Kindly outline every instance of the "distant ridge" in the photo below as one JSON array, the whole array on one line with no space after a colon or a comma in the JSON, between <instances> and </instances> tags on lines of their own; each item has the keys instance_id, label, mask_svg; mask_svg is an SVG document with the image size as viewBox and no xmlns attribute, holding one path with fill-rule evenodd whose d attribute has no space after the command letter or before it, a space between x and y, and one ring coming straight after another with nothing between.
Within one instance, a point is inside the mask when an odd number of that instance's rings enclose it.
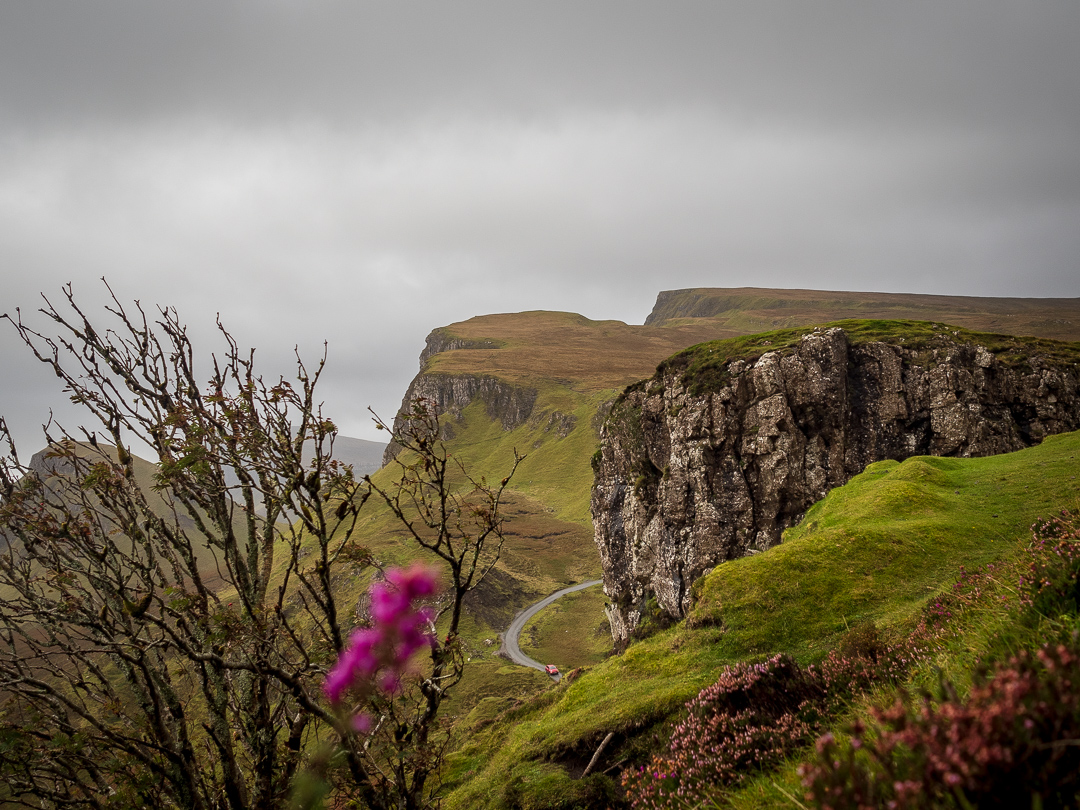
<instances>
[{"instance_id":1,"label":"distant ridge","mask_svg":"<svg viewBox=\"0 0 1080 810\"><path fill-rule=\"evenodd\" d=\"M367 440L338 435L334 441L333 458L353 467L353 473L357 478L376 472L382 465L382 459L387 443Z\"/></svg>"},{"instance_id":2,"label":"distant ridge","mask_svg":"<svg viewBox=\"0 0 1080 810\"><path fill-rule=\"evenodd\" d=\"M652 311L645 321L648 326L685 326L705 320L716 321L718 326L745 333L805 326L849 318L935 321L980 331L1080 342L1080 298L1014 298L756 288L694 288L659 292Z\"/></svg>"}]
</instances>

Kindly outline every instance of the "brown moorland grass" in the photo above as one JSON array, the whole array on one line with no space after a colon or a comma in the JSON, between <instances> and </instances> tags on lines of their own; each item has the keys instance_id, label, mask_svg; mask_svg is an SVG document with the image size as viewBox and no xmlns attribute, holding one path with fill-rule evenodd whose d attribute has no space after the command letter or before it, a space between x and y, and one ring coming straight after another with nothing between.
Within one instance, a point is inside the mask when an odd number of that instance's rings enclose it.
<instances>
[{"instance_id":1,"label":"brown moorland grass","mask_svg":"<svg viewBox=\"0 0 1080 810\"><path fill-rule=\"evenodd\" d=\"M433 356L428 362L425 372L451 375L485 373L511 382L543 388L545 382L563 386L582 394L611 389L619 389L653 373L658 363L679 350L704 341L734 336L740 333L709 322L669 327L632 326L619 321L593 321L575 313L535 311L480 316L442 328L445 335L475 341L493 339L502 345L496 348L475 348L446 351Z\"/></svg>"},{"instance_id":2,"label":"brown moorland grass","mask_svg":"<svg viewBox=\"0 0 1080 810\"><path fill-rule=\"evenodd\" d=\"M657 364L682 349L698 343L781 328L799 327L847 319L936 321L976 331L1080 341L1080 298L1057 299L1009 298L751 288L700 288L660 292L654 309L642 327L613 320L594 321L576 313L540 311L483 315L440 328L445 337L464 340L476 347L439 352L428 359L424 372L442 374L485 374L538 389L560 387L583 394L622 388L652 374Z\"/></svg>"},{"instance_id":3,"label":"brown moorland grass","mask_svg":"<svg viewBox=\"0 0 1080 810\"><path fill-rule=\"evenodd\" d=\"M846 292L753 288L697 288L661 292L646 325L668 328L692 325L708 320L720 327L740 334L811 325L845 319L872 319L938 321L976 331L1040 337L1069 341L1080 341L1080 298L1008 298L865 292Z\"/></svg>"}]
</instances>

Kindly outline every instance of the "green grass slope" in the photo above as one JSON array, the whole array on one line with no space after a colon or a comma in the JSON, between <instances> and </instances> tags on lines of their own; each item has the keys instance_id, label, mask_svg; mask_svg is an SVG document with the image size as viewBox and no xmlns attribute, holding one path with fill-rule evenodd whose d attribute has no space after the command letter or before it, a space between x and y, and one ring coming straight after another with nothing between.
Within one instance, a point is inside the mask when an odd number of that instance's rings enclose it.
<instances>
[{"instance_id":1,"label":"green grass slope","mask_svg":"<svg viewBox=\"0 0 1080 810\"><path fill-rule=\"evenodd\" d=\"M676 714L683 703L715 679L722 666L786 651L804 662L820 659L856 622L871 620L886 632L900 633L916 611L953 582L961 568L1016 556L1026 539L1028 525L1058 508L1080 506L1080 432L1049 438L1039 446L1003 456L961 460L920 457L876 464L813 507L801 524L788 532L784 543L762 554L721 565L697 583L698 602L684 623L629 646L625 654L605 661L526 704L472 728L451 760L449 808L586 807L606 788L599 780L573 779L607 732L617 735L601 766L605 769L638 760L649 749L665 742L648 734L660 722Z\"/></svg>"}]
</instances>

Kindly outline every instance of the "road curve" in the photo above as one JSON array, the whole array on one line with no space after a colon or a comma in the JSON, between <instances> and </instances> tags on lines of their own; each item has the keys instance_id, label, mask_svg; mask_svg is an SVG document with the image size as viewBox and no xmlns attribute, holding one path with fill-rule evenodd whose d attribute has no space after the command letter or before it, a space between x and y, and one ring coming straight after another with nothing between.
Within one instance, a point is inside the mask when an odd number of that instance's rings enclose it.
<instances>
[{"instance_id":1,"label":"road curve","mask_svg":"<svg viewBox=\"0 0 1080 810\"><path fill-rule=\"evenodd\" d=\"M529 667L544 671L545 665L524 654L519 648L519 635L529 620L538 612L563 596L601 583L601 580L592 580L562 589L533 604L520 613L512 622L504 635L502 650L512 661L520 665Z\"/></svg>"}]
</instances>

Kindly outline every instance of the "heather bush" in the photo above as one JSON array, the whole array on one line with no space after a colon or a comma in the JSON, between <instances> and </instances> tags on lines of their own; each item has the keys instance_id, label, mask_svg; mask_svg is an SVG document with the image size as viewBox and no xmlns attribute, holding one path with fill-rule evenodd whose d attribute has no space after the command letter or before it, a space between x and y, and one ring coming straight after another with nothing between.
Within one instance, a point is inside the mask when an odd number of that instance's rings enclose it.
<instances>
[{"instance_id":1,"label":"heather bush","mask_svg":"<svg viewBox=\"0 0 1080 810\"><path fill-rule=\"evenodd\" d=\"M1080 613L1080 516L1063 511L1060 515L1037 522L1032 528L1032 541L1029 546L1030 564L1019 584L1020 602L1026 608L1030 617L1048 617L1075 616Z\"/></svg>"},{"instance_id":2,"label":"heather bush","mask_svg":"<svg viewBox=\"0 0 1080 810\"><path fill-rule=\"evenodd\" d=\"M1080 647L1075 629L1060 643L1047 643L1034 654L1021 651L979 679L965 700L945 681L935 702L928 694L916 701L901 696L890 708L872 710L873 729L856 722L848 745L841 745L829 734L817 740L817 758L803 769L806 798L822 808L845 810L850 808L1009 807L1074 807L1080 797ZM1018 586L1020 621L1056 635L1074 625L1080 609L1080 518L1064 513L1033 525L1028 562ZM963 575L948 602L935 601L931 611L948 620L952 607L981 597L989 572Z\"/></svg>"},{"instance_id":3,"label":"heather bush","mask_svg":"<svg viewBox=\"0 0 1080 810\"><path fill-rule=\"evenodd\" d=\"M353 630L347 645L326 677L324 691L333 705L341 706L350 696L363 707L352 716L351 725L357 732L365 734L371 731L374 719L365 706L378 695L393 697L399 692L411 658L419 650L426 647L437 648L433 626L435 612L433 608L416 604L420 600L433 595L437 588L437 572L418 564L406 570L393 568L386 572L385 580L374 584L370 590L372 626Z\"/></svg>"},{"instance_id":4,"label":"heather bush","mask_svg":"<svg viewBox=\"0 0 1080 810\"><path fill-rule=\"evenodd\" d=\"M974 687L965 701L953 695L935 703L926 695L916 704L900 699L891 707L871 711L879 730L872 736L863 724L855 724L849 745L842 747L828 734L817 742L817 760L802 769L808 799L824 810L841 810L885 807L899 810L946 807L970 808L1074 807L1080 797L1080 715L1080 658L1075 640L1069 645L1047 645L1034 655L1022 653L997 670L989 680Z\"/></svg>"},{"instance_id":5,"label":"heather bush","mask_svg":"<svg viewBox=\"0 0 1080 810\"><path fill-rule=\"evenodd\" d=\"M861 693L876 683L901 677L928 646L917 644L907 647L881 645L874 630L861 627L852 642L863 649L854 653L834 651L819 665L802 668L787 655L778 655L758 664L739 664L726 668L717 682L686 704L687 717L673 728L669 752L653 756L649 764L624 773L623 784L634 808L670 808L695 807L722 789L734 787L761 770L773 767L796 749L809 743L820 730L821 724L855 694Z\"/></svg>"}]
</instances>

